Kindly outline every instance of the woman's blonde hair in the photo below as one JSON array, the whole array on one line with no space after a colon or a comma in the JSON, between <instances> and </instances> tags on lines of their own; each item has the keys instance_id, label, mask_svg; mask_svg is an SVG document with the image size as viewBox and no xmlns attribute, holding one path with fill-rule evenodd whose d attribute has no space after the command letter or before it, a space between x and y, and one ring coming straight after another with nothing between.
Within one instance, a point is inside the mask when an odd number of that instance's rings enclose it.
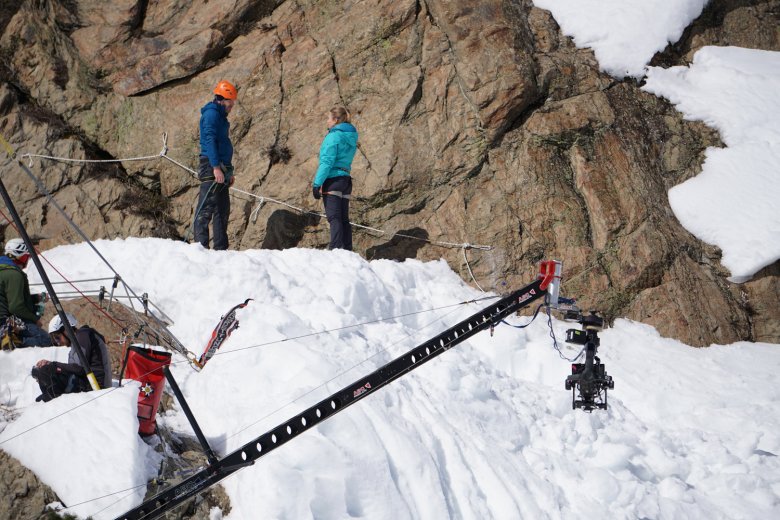
<instances>
[{"instance_id":1,"label":"woman's blonde hair","mask_svg":"<svg viewBox=\"0 0 780 520\"><path fill-rule=\"evenodd\" d=\"M341 106L335 106L330 109L330 113L333 118L339 123L351 123L351 115L349 111L345 108Z\"/></svg>"}]
</instances>

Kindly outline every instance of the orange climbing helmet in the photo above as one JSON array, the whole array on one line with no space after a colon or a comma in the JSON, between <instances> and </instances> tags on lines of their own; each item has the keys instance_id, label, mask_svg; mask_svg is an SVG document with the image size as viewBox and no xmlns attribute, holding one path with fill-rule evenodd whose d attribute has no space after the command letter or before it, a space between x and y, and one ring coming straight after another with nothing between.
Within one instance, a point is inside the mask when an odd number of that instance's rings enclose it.
<instances>
[{"instance_id":1,"label":"orange climbing helmet","mask_svg":"<svg viewBox=\"0 0 780 520\"><path fill-rule=\"evenodd\" d=\"M221 80L217 85L213 91L214 94L221 96L226 99L231 100L237 100L237 90L235 86L226 80Z\"/></svg>"}]
</instances>

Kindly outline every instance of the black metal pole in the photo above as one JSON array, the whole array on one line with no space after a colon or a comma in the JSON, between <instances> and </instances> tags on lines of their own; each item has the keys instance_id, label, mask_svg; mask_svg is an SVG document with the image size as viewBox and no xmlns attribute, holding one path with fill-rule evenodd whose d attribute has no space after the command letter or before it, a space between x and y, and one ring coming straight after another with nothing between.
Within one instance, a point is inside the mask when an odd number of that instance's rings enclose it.
<instances>
[{"instance_id":1,"label":"black metal pole","mask_svg":"<svg viewBox=\"0 0 780 520\"><path fill-rule=\"evenodd\" d=\"M185 399L172 374L167 366L163 367L164 374L174 393L180 405L205 453L211 466L219 462L193 415Z\"/></svg>"},{"instance_id":2,"label":"black metal pole","mask_svg":"<svg viewBox=\"0 0 780 520\"><path fill-rule=\"evenodd\" d=\"M36 268L49 294L52 304L57 312L65 328L66 335L70 341L71 347L77 354L91 386L93 390L99 390L101 387L94 374L75 335L74 331L66 316L65 312L53 287L43 267L33 244L12 202L4 184L0 178L0 193L11 215L17 229L21 237L25 243Z\"/></svg>"}]
</instances>

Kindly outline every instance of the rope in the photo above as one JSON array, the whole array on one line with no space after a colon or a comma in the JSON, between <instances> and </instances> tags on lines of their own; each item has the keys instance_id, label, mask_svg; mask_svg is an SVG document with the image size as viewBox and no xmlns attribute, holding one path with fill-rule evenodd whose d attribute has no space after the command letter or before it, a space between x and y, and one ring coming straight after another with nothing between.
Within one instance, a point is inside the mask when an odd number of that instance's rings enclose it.
<instances>
[{"instance_id":1,"label":"rope","mask_svg":"<svg viewBox=\"0 0 780 520\"><path fill-rule=\"evenodd\" d=\"M256 206L252 211L250 215L250 219L252 223L256 223L258 216L259 212L262 208L265 202L263 197L260 197L260 199Z\"/></svg>"},{"instance_id":2,"label":"rope","mask_svg":"<svg viewBox=\"0 0 780 520\"><path fill-rule=\"evenodd\" d=\"M123 327L123 324L118 321L94 302L81 291L73 282L69 280L41 253L36 246L35 250L38 256L44 260L64 281L59 283L67 283L79 294L83 297L94 307L106 317L118 326ZM0 213L11 225L18 233L19 231L15 225L0 208Z\"/></svg>"},{"instance_id":3,"label":"rope","mask_svg":"<svg viewBox=\"0 0 780 520\"><path fill-rule=\"evenodd\" d=\"M159 158L166 154L168 149L167 142L167 133L163 133L163 147L160 152L156 155L141 156L121 159L77 159L58 157L36 154L25 153L19 157L20 160L26 158L28 159L28 166L32 167L34 158L51 160L54 161L72 163L114 163L151 160Z\"/></svg>"},{"instance_id":4,"label":"rope","mask_svg":"<svg viewBox=\"0 0 780 520\"><path fill-rule=\"evenodd\" d=\"M223 354L280 343L294 339L340 331L348 328L352 328L374 323L440 310L454 307L454 309L445 315L417 330L417 332L442 319L456 310L459 306L473 303L477 303L485 300L498 298L500 296L490 296L477 299L464 301L436 308L428 309L391 317L378 319L353 325L326 330L305 335L295 338L287 338L222 353ZM0 441L0 445L4 444L46 424L96 400L108 395L122 387L111 387L108 391L63 412L6 439ZM397 343L397 342L355 365L358 366L379 353L386 351ZM155 368L137 377L140 379L158 369ZM186 359L181 361L171 362L171 366L190 361ZM288 403L274 412L278 411L292 403ZM355 367L353 367L336 376L342 375ZM318 387L319 388L331 381L332 379ZM297 401L301 396L291 402Z\"/></svg>"},{"instance_id":5,"label":"rope","mask_svg":"<svg viewBox=\"0 0 780 520\"><path fill-rule=\"evenodd\" d=\"M371 324L383 322L425 313L473 303L477 303L486 300L500 297L496 295L451 304L445 306L388 317L373 320L326 330L318 332L309 333L301 335L249 346L230 350L231 351L218 352L214 355L223 355L266 346L300 339L315 336L326 333L336 332L352 328L360 327Z\"/></svg>"},{"instance_id":6,"label":"rope","mask_svg":"<svg viewBox=\"0 0 780 520\"><path fill-rule=\"evenodd\" d=\"M0 445L4 444L13 440L57 419L66 415L100 398L113 392L117 387L112 387L109 391L64 411L44 421L18 433L4 440L0 441ZM151 371L147 373L153 372Z\"/></svg>"},{"instance_id":7,"label":"rope","mask_svg":"<svg viewBox=\"0 0 780 520\"><path fill-rule=\"evenodd\" d=\"M145 482L146 483L141 484L128 488L110 493L94 498L77 503L66 506L65 509L69 509L73 508L116 495L122 493L130 491L134 491L142 487L145 487L149 484ZM90 519L104 510L114 505L118 502L131 495L127 495L126 497L123 497L119 500L111 504L105 508L90 515Z\"/></svg>"},{"instance_id":8,"label":"rope","mask_svg":"<svg viewBox=\"0 0 780 520\"><path fill-rule=\"evenodd\" d=\"M217 186L217 182L212 182L203 198L198 207L195 213L192 224L189 228L184 238L186 242L189 242L190 237L194 236L194 229L200 212L207 201L212 192L215 191L215 187Z\"/></svg>"},{"instance_id":9,"label":"rope","mask_svg":"<svg viewBox=\"0 0 780 520\"><path fill-rule=\"evenodd\" d=\"M455 312L458 308L455 308L411 333L406 333L406 336L399 339L388 346L379 350L368 357L348 368L341 371L326 381L296 397L284 404L271 411L262 417L243 427L232 434L224 438L222 446L223 449L227 447L227 441L245 431L260 422L270 417L307 396L320 389L325 387L332 382L345 374L366 363L380 354L388 352L388 350L407 338L412 338L421 331ZM454 306L460 305L469 302L462 302Z\"/></svg>"},{"instance_id":10,"label":"rope","mask_svg":"<svg viewBox=\"0 0 780 520\"><path fill-rule=\"evenodd\" d=\"M70 163L116 163L160 159L164 159L188 172L197 179L198 173L191 168L168 156L167 133L163 133L163 147L157 155L153 155L116 159L91 160L87 159L75 159L36 154L25 154L20 157L28 159L31 166L33 158ZM435 246L465 249L477 249L485 251L493 250L493 246L443 241L428 239L406 234L391 232L356 223L350 222L352 226L383 235L395 236L425 242ZM320 217L327 217L322 213L311 211L277 199L259 195L230 186L231 191L251 197L258 200L260 207L265 201L286 207L302 214L308 214ZM259 207L254 210L259 211Z\"/></svg>"},{"instance_id":11,"label":"rope","mask_svg":"<svg viewBox=\"0 0 780 520\"><path fill-rule=\"evenodd\" d=\"M133 296L140 301L143 301L125 282L111 264L97 249L92 242L80 228L75 223L58 203L39 178L27 167L18 159L18 163L35 184L39 192L44 195L51 204L56 208L69 224L89 246L93 251L97 255L122 283L128 296L132 293ZM196 359L194 354L186 349L183 345L176 337L169 333L165 334L155 329L153 329L158 338L164 338L167 342L168 348L176 351L192 360ZM164 329L166 324L153 314L149 318L159 326ZM163 148L160 153L161 157L167 150L167 134L163 135ZM156 305L154 306L167 322L171 323L173 321ZM139 326L143 325L139 317L134 314L135 321ZM68 279L58 271L57 271L63 279ZM10 147L7 142L3 139L6 146Z\"/></svg>"},{"instance_id":12,"label":"rope","mask_svg":"<svg viewBox=\"0 0 780 520\"><path fill-rule=\"evenodd\" d=\"M471 269L467 256L466 252L466 248L461 249L463 253L463 257L467 267L468 272L477 288L484 293L486 292L479 284L476 279Z\"/></svg>"},{"instance_id":13,"label":"rope","mask_svg":"<svg viewBox=\"0 0 780 520\"><path fill-rule=\"evenodd\" d=\"M51 160L60 162L73 163L114 163L138 161L146 161L159 158L159 155L146 156L118 159L78 159L64 158L45 155L25 153L18 158L23 159L28 159L28 166L32 167L34 158Z\"/></svg>"}]
</instances>

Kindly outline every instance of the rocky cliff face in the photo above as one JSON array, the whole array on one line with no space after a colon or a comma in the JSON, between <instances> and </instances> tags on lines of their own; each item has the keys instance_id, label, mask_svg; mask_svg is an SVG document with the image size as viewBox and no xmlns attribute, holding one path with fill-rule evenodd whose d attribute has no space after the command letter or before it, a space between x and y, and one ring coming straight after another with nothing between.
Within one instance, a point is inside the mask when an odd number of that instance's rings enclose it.
<instances>
[{"instance_id":1,"label":"rocky cliff face","mask_svg":"<svg viewBox=\"0 0 780 520\"><path fill-rule=\"evenodd\" d=\"M560 32L550 13L533 7L531 1L403 0L239 0L183 1L0 0L0 132L22 152L74 158L106 159L156 155L167 132L170 156L194 168L199 110L220 78L239 85L239 102L231 116L239 189L320 212L309 192L329 106L344 103L354 114L361 138L354 169L353 221L391 233L357 232L355 250L369 258L443 258L468 278L467 260L480 286L499 291L528 281L542 257L565 260L564 293L611 317L624 316L654 325L662 333L695 345L750 340L780 342L779 267L775 263L741 286L729 283L716 249L700 242L679 225L668 206L667 189L699 172L704 147L719 145L718 135L701 124L686 122L667 103L639 90L633 81L620 81L600 73L592 51L576 49ZM72 217L93 238L138 235L184 238L193 215L197 186L188 172L164 159L115 163L71 164L35 160L32 167ZM656 64L684 64L701 45L729 45L778 50L779 1L714 0L678 44L655 57ZM281 205L235 195L229 231L234 248L323 247L327 242L327 223ZM3 179L21 210L28 230L46 247L77 238L21 171L5 161ZM395 235L391 232L437 241L492 245L491 251L451 249Z\"/></svg>"},{"instance_id":2,"label":"rocky cliff face","mask_svg":"<svg viewBox=\"0 0 780 520\"><path fill-rule=\"evenodd\" d=\"M49 504L57 501L56 495L49 487L39 481L33 472L24 467L15 459L0 450L0 519L4 520L25 519L42 519L51 517L50 511L46 509Z\"/></svg>"}]
</instances>

